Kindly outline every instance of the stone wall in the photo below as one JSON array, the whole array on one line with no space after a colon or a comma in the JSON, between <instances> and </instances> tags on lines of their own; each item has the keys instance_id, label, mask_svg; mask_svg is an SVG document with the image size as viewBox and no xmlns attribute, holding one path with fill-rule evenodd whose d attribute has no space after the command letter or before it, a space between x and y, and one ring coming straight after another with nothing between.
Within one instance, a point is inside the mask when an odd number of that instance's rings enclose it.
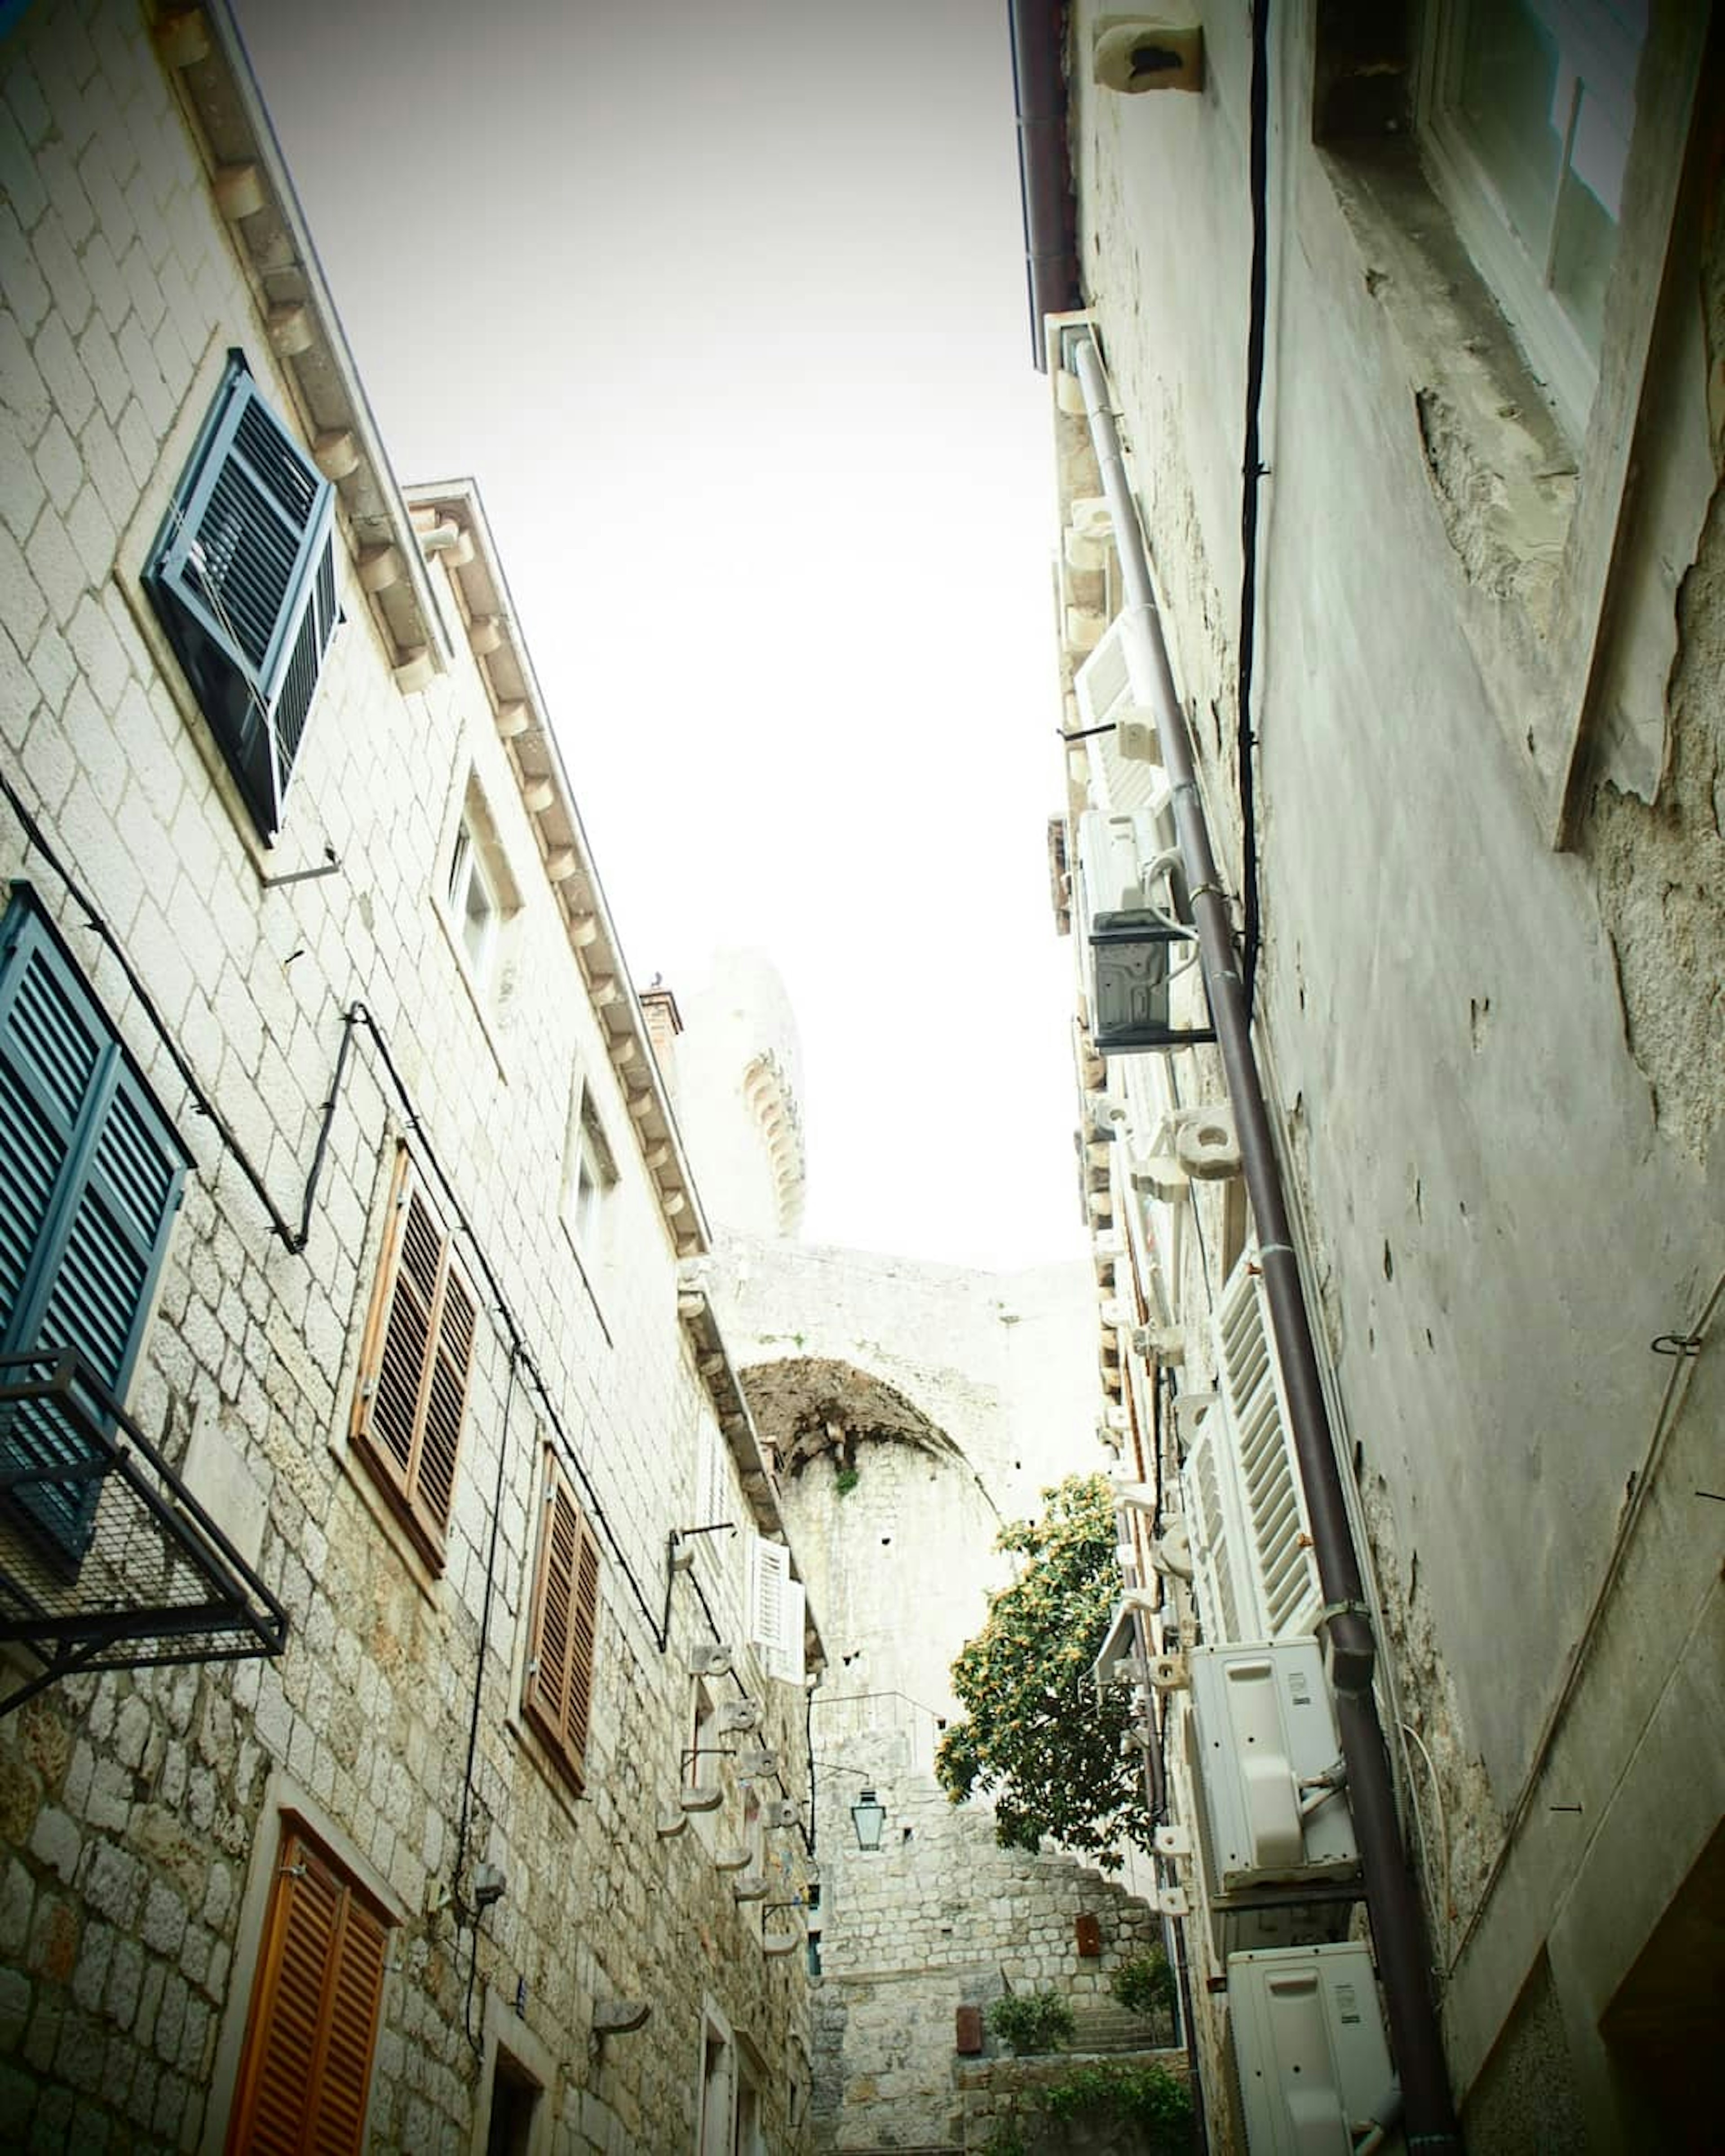
<instances>
[{"instance_id":1,"label":"stone wall","mask_svg":"<svg viewBox=\"0 0 1725 2156\"><path fill-rule=\"evenodd\" d=\"M679 1315L679 1236L636 1132L614 1042L575 954L497 718L480 632L445 566L429 569L428 637L444 659L398 676L379 604L379 551L341 516L339 628L312 708L278 845L261 845L139 587L139 572L231 347L289 427L311 439L176 85L135 6L39 0L5 42L0 223L8 311L0 325L0 708L8 778L85 898L80 901L0 803L0 869L36 891L194 1159L128 1409L249 1547L290 1625L280 1658L65 1679L0 1722L0 2121L18 2146L219 2147L284 1820L300 1820L393 1920L370 2114L372 2146L464 2150L480 2134L500 2046L541 2082L534 2149L660 2152L692 2143L706 2028L750 2049L774 2144L798 2146L809 2038L802 1957L763 1958L759 1907L740 1907L699 1836L656 1831L676 1805L691 1702L684 1653L708 1628L688 1584L670 1590L668 1652L658 1649L669 1533L689 1524L698 1463L718 1424ZM405 1141L424 1170L484 1303L442 1565L414 1547L347 1436L397 1147ZM601 1535L600 1609L584 1786L578 1794L520 1712L547 1446L575 1471ZM456 821L477 798L505 911L496 974L475 973L445 901ZM563 1205L576 1079L585 1082L617 1168L598 1242L577 1245ZM296 1214L326 1106L329 1139L304 1253L284 1246L209 1118L193 1112L172 1044L281 1210ZM803 1789L802 1691L769 1680L742 1641L737 1662L793 1795ZM741 1543L701 1548L698 1576L717 1606L741 1601ZM588 2044L596 2005L624 1998L651 2005L648 2032ZM457 1916L480 1861L506 1874L504 1897L477 1922ZM105 922L160 1014L158 1029L88 923ZM798 1837L775 1835L764 1854L782 1895L800 1877ZM335 1081L345 1013L357 1001L373 1015ZM743 1798L728 1784L723 1825L741 1831ZM732 1466L726 1508L750 1517Z\"/></svg>"},{"instance_id":2,"label":"stone wall","mask_svg":"<svg viewBox=\"0 0 1725 2156\"><path fill-rule=\"evenodd\" d=\"M1147 2145L1140 2130L1101 2116L1068 2122L1048 2119L1039 2102L1042 2092L1070 2076L1070 2061L1060 2059L1029 2058L999 2060L962 2067L958 2074L963 2133L958 2146L969 2156L991 2156L1004 2143L1022 2151L1024 2156L1132 2156ZM1157 2069L1186 2087L1189 2080L1184 2054L1158 2051L1122 2056L1121 2065L1140 2071Z\"/></svg>"},{"instance_id":3,"label":"stone wall","mask_svg":"<svg viewBox=\"0 0 1725 2156\"><path fill-rule=\"evenodd\" d=\"M1106 1462L1094 1440L1098 1409L1096 1276L1087 1265L995 1276L886 1256L725 1236L707 1267L765 1436L779 1449L782 1502L822 1616L829 1666L810 1702L821 1906L809 1919L823 1972L816 1990L815 2145L838 2149L957 2148L962 2133L954 2012L1013 1989L1053 1986L1081 2004L1105 2002L1111 1969L1162 1938L1160 1920L1124 1889L1070 1859L1001 1850L986 1805L952 1806L931 1771L942 1728L955 1712L949 1666L1009 1574L992 1545L1003 1518L1038 1511L1040 1490L1076 1469ZM859 1851L850 1810L870 1787L887 1811L880 1851ZM1081 1958L1074 1928L1081 1912L1099 1917L1101 1955Z\"/></svg>"},{"instance_id":4,"label":"stone wall","mask_svg":"<svg viewBox=\"0 0 1725 2156\"><path fill-rule=\"evenodd\" d=\"M1070 69L1079 251L1151 554L1177 693L1192 722L1223 881L1237 904L1255 872L1264 922L1254 1014L1334 1387L1331 1403L1384 1609L1386 1720L1417 1731L1404 1759L1411 1836L1422 1833L1445 2028L1459 2100L1482 2072L1543 1956L1558 2005L1527 2044L1531 2082L1567 2036L1564 2092L1602 2150L1669 2138L1625 2090L1600 2028L1656 1927L1694 1897L1717 1804L1695 1801L1694 1717L1669 1702L1713 1696L1722 1611L1714 1543L1686 1492L1717 1412L1713 1354L1720 1208L1718 520L1720 296L1714 75L1703 74L1685 165L1696 18L1650 19L1635 155L1591 432L1559 425L1449 216L1406 157L1406 131L1369 142L1314 143L1313 65L1337 11L1302 6L1276 18L1271 74L1268 334L1251 759L1259 829L1246 861L1238 720L1241 422L1253 234L1246 151L1252 61L1247 17L1211 12L1202 98L1117 98ZM1162 259L1171 211L1210 272L1202 306ZM1692 1385L1660 1368L1649 1342L1709 1323ZM1086 53L1103 9L1073 9L1070 49ZM1067 452L1082 423L1055 418ZM1651 1876L1626 1852L1659 1850ZM1587 1840L1553 1830L1585 1815Z\"/></svg>"}]
</instances>

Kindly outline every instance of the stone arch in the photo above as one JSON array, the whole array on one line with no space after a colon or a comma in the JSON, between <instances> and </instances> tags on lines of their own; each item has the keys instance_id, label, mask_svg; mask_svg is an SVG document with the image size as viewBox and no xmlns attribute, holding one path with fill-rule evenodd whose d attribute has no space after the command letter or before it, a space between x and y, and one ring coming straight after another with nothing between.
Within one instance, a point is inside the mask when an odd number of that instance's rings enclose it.
<instances>
[{"instance_id":1,"label":"stone arch","mask_svg":"<svg viewBox=\"0 0 1725 2156\"><path fill-rule=\"evenodd\" d=\"M975 1471L963 1449L895 1384L840 1358L793 1357L754 1364L739 1372L739 1379L762 1437L773 1448L780 1475L795 1481L814 1460L833 1454L842 1466L855 1468L858 1445L865 1441L904 1445L951 1464L973 1477Z\"/></svg>"}]
</instances>

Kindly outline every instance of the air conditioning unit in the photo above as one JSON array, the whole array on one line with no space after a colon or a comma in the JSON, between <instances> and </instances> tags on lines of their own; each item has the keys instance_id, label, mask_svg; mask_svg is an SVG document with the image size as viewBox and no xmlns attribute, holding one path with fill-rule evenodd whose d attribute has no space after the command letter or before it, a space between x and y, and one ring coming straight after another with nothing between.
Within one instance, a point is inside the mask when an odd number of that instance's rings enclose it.
<instances>
[{"instance_id":1,"label":"air conditioning unit","mask_svg":"<svg viewBox=\"0 0 1725 2156\"><path fill-rule=\"evenodd\" d=\"M1232 1954L1226 1962L1229 2009L1240 2107L1250 2156L1312 2156L1315 2151L1350 2152L1375 2119L1394 2079L1370 1950L1358 1943Z\"/></svg>"},{"instance_id":2,"label":"air conditioning unit","mask_svg":"<svg viewBox=\"0 0 1725 2156\"><path fill-rule=\"evenodd\" d=\"M706 1642L691 1645L687 1652L686 1666L691 1675L700 1676L721 1676L729 1673L732 1666L732 1649L727 1643Z\"/></svg>"},{"instance_id":3,"label":"air conditioning unit","mask_svg":"<svg viewBox=\"0 0 1725 2156\"><path fill-rule=\"evenodd\" d=\"M1319 1645L1307 1640L1197 1648L1189 1656L1193 1703L1189 1732L1191 1761L1201 1792L1200 1815L1211 1900L1250 1900L1258 1891L1353 1880L1358 1874L1358 1851L1346 1793L1330 1784L1341 1750Z\"/></svg>"},{"instance_id":4,"label":"air conditioning unit","mask_svg":"<svg viewBox=\"0 0 1725 2156\"><path fill-rule=\"evenodd\" d=\"M1103 1054L1173 1046L1168 993L1173 970L1190 953L1189 933L1173 919L1168 880L1169 855L1152 810L1139 808L1117 813L1090 810L1077 819L1079 911L1089 955L1088 978L1094 1045Z\"/></svg>"}]
</instances>

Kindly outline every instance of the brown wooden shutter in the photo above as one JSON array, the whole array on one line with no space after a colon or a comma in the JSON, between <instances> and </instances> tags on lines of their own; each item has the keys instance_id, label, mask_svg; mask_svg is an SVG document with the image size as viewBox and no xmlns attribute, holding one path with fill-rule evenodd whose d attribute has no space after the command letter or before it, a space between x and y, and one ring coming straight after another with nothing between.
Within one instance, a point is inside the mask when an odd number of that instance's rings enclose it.
<instances>
[{"instance_id":1,"label":"brown wooden shutter","mask_svg":"<svg viewBox=\"0 0 1725 2156\"><path fill-rule=\"evenodd\" d=\"M231 2156L349 2156L361 2147L385 1969L387 1926L342 1873L297 1831L285 1833L264 1930L227 2145Z\"/></svg>"},{"instance_id":2,"label":"brown wooden shutter","mask_svg":"<svg viewBox=\"0 0 1725 2156\"><path fill-rule=\"evenodd\" d=\"M362 1381L356 1396L352 1430L430 1562L439 1565L453 1501L460 1435L478 1315L476 1301L452 1256L451 1241L415 1183L406 1149L402 1148L393 1186L391 1215L362 1362Z\"/></svg>"},{"instance_id":3,"label":"brown wooden shutter","mask_svg":"<svg viewBox=\"0 0 1725 2156\"><path fill-rule=\"evenodd\" d=\"M593 1692L599 1577L598 1543L575 1499L572 1488L554 1460L548 1458L542 1526L529 1642L528 1672L524 1702L526 1712L579 1786L583 1775Z\"/></svg>"}]
</instances>

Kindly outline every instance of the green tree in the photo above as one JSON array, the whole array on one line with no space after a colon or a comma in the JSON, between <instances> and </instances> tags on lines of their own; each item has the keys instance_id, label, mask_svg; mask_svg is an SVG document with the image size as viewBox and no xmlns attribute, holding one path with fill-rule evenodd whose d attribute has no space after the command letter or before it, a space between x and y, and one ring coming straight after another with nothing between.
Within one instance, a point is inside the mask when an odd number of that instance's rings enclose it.
<instances>
[{"instance_id":1,"label":"green tree","mask_svg":"<svg viewBox=\"0 0 1725 2156\"><path fill-rule=\"evenodd\" d=\"M1122 1687L1095 1688L1089 1678L1120 1591L1113 1494L1106 1476L1072 1477L1044 1493L1045 1510L1040 1520L1009 1524L996 1546L1024 1559L1018 1579L992 1598L986 1622L953 1664L954 1688L967 1715L949 1727L936 1754L936 1773L953 1803L983 1795L994 1804L998 1842L1034 1852L1045 1835L1109 1871L1120 1868L1122 1841L1148 1850L1153 1838L1139 1751L1122 1758L1122 1739L1131 1721L1130 1697Z\"/></svg>"}]
</instances>

